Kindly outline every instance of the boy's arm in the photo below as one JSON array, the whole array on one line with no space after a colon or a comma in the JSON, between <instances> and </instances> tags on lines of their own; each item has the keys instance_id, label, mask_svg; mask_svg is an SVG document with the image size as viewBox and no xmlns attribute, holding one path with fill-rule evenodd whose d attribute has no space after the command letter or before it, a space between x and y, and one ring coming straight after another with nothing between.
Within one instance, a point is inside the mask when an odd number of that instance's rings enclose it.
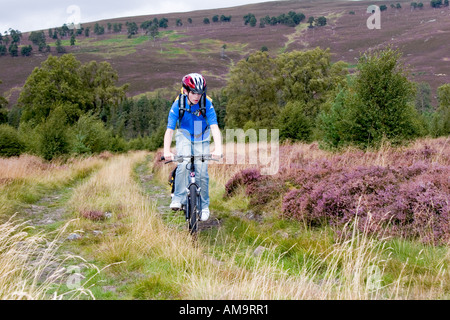
<instances>
[{"instance_id":1,"label":"boy's arm","mask_svg":"<svg viewBox=\"0 0 450 320\"><path fill-rule=\"evenodd\" d=\"M173 160L174 156L174 155L171 151L171 146L173 134L174 130L172 129L167 128L164 137L164 157L167 161L169 160Z\"/></svg>"},{"instance_id":2,"label":"boy's arm","mask_svg":"<svg viewBox=\"0 0 450 320\"><path fill-rule=\"evenodd\" d=\"M211 124L211 130L214 141L214 145L215 147L213 152L212 150L212 157L218 159L222 157L223 156L222 143L222 139L220 130L217 124L213 124L212 126Z\"/></svg>"},{"instance_id":3,"label":"boy's arm","mask_svg":"<svg viewBox=\"0 0 450 320\"><path fill-rule=\"evenodd\" d=\"M164 137L164 156L166 160L173 160L174 158L174 154L170 151L171 147L174 130L176 128L176 124L178 120L178 100L179 99L175 100L169 112L168 119L168 123L166 131Z\"/></svg>"}]
</instances>

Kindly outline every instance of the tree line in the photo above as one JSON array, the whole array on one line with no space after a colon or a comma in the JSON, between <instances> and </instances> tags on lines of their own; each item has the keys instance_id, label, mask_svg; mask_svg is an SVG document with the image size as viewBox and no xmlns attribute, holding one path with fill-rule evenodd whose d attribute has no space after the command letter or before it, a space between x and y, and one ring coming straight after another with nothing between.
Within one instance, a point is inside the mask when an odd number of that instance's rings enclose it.
<instances>
[{"instance_id":1,"label":"tree line","mask_svg":"<svg viewBox=\"0 0 450 320\"><path fill-rule=\"evenodd\" d=\"M222 14L219 18L219 15L215 15L212 17L212 21L213 23L224 22L231 22L231 20L232 16L226 16ZM207 17L206 16L203 20L203 23L206 24L210 24L211 22L209 18ZM192 23L192 19L189 18L188 21L190 23Z\"/></svg>"},{"instance_id":2,"label":"tree line","mask_svg":"<svg viewBox=\"0 0 450 320\"><path fill-rule=\"evenodd\" d=\"M230 72L230 79L224 90L227 100L225 123L227 127L249 129L276 128L280 130L280 139L285 140L310 142L319 141L323 147L338 148L349 145L353 145L364 148L378 146L382 141L387 140L394 144L400 144L418 137L429 136L434 137L450 135L450 84L441 85L437 91L439 105L431 106L429 88L425 83L414 83L407 79L408 72L401 62L402 53L398 50L389 47L375 51L362 54L358 61L356 74L350 75L347 70L347 64L341 61L332 64L329 50L315 49L307 51L295 51L272 57L266 52L257 52L240 61Z\"/></svg>"},{"instance_id":3,"label":"tree line","mask_svg":"<svg viewBox=\"0 0 450 320\"><path fill-rule=\"evenodd\" d=\"M168 115L172 102L159 96L151 97L143 96L129 99L126 95L128 84L118 85L118 74L109 63L92 61L84 64L77 60L73 54L65 54L58 57L50 55L39 67L34 69L26 81L16 105L12 106L11 111L7 109L8 101L0 95L0 156L17 156L23 153L36 154L48 160L58 157L65 157L73 155L99 153L103 151L124 152L131 150L155 150L162 146ZM226 98L212 93L220 126L224 127Z\"/></svg>"},{"instance_id":4,"label":"tree line","mask_svg":"<svg viewBox=\"0 0 450 320\"><path fill-rule=\"evenodd\" d=\"M65 53L66 51L60 40L70 36L70 45L73 46L76 44L76 37L83 35L89 38L92 32L96 35L102 35L107 32L112 33L121 33L123 29L123 23L113 23L107 22L106 27L98 23L94 24L93 28L81 25L77 28L66 24L58 28L49 28L46 34L43 30L39 31L32 31L27 39L37 46L39 52L51 52L51 46L47 43L48 39L55 40L55 49L57 53ZM23 56L30 56L33 49L32 45L23 46L19 47L22 37L22 33L18 30L10 29L3 35L0 31L0 57L9 54L14 57L19 56L19 52ZM151 39L156 39L159 35L159 31L161 28L165 29L169 27L169 19L164 17L159 19L155 17L154 19L145 21L138 25L136 22L126 22L125 25L128 39L135 36L141 31ZM231 16L220 15L215 15L211 18L213 22L231 22ZM174 24L178 27L183 25L182 18L176 18ZM202 23L210 23L209 18L205 18ZM189 24L193 23L192 17L187 19Z\"/></svg>"},{"instance_id":5,"label":"tree line","mask_svg":"<svg viewBox=\"0 0 450 320\"><path fill-rule=\"evenodd\" d=\"M259 27L263 28L267 25L273 26L278 25L284 25L294 27L298 25L307 18L304 13L296 13L295 11L291 11L286 14L281 14L277 16L272 16L267 15L259 19ZM316 17L310 16L307 21L310 25L310 28L314 27L313 24L314 22L316 26L324 26L327 24L327 20L325 16ZM258 21L256 17L253 13L249 13L243 16L244 25L248 25L252 27L256 27Z\"/></svg>"},{"instance_id":6,"label":"tree line","mask_svg":"<svg viewBox=\"0 0 450 320\"><path fill-rule=\"evenodd\" d=\"M317 48L306 51L295 51L272 57L265 51L257 51L237 63L230 71L228 84L220 91L211 93L220 128L265 129L279 129L281 140L310 142L319 141L321 146L334 149L352 145L363 148L379 146L381 142L387 140L394 144L402 144L415 138L427 136L434 137L450 135L450 84L444 84L437 88L438 106L431 105L431 90L426 82L415 83L408 79L408 69L401 63L402 53L397 49L388 47L360 54L355 75L348 74L348 65L341 61L332 63L330 51ZM8 101L0 95L0 156L14 156L25 152L39 155L48 160L61 156L97 153L107 150L117 152L138 149L154 150L162 146L168 113L173 102L160 97L126 98L127 84L118 87L118 75L108 62L92 62L82 64L71 53L58 57L51 56L32 72L25 84L16 105L10 110L6 108Z\"/></svg>"},{"instance_id":7,"label":"tree line","mask_svg":"<svg viewBox=\"0 0 450 320\"><path fill-rule=\"evenodd\" d=\"M0 156L14 156L25 152L39 155L48 160L61 156L97 153L104 151L122 152L132 149L156 149L161 145L168 113L171 103L159 97L153 98L142 97L138 99L126 98L127 84L118 87L118 74L109 63L92 61L83 65L71 54L65 54L59 57L50 55L27 79L17 103L9 112L6 108L7 102L4 97L0 97Z\"/></svg>"},{"instance_id":8,"label":"tree line","mask_svg":"<svg viewBox=\"0 0 450 320\"><path fill-rule=\"evenodd\" d=\"M431 0L430 3L430 7L434 8L438 8L443 7L441 6L448 7L449 5L449 0ZM423 2L411 2L409 6L413 9L422 9L425 7L424 6ZM391 9L402 9L402 7L400 3L391 3L390 6ZM380 11L384 11L388 9L388 5L383 4L381 5L380 6Z\"/></svg>"}]
</instances>

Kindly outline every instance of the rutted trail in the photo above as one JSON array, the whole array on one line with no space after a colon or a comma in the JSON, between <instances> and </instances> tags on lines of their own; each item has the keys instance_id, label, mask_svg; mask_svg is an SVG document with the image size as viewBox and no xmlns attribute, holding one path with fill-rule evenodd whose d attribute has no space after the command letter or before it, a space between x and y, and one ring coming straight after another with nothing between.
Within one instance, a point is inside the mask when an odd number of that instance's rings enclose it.
<instances>
[{"instance_id":1,"label":"rutted trail","mask_svg":"<svg viewBox=\"0 0 450 320\"><path fill-rule=\"evenodd\" d=\"M62 221L67 213L67 208L63 204L61 199L63 196L61 190L56 190L50 194L46 195L39 200L35 203L30 205L30 207L23 210L30 224L34 226L45 226ZM70 186L69 189L73 189Z\"/></svg>"},{"instance_id":2,"label":"rutted trail","mask_svg":"<svg viewBox=\"0 0 450 320\"><path fill-rule=\"evenodd\" d=\"M181 211L175 212L169 208L170 200L170 190L167 183L166 187L161 186L155 179L154 175L151 172L152 161L151 156L148 156L145 162L140 164L135 171L138 176L139 182L145 193L157 203L157 210L162 216L164 220L173 226L182 224L182 228L188 224L184 221L183 213ZM215 217L213 212L208 221L199 221L199 231L205 230L211 228L220 226L220 221Z\"/></svg>"}]
</instances>

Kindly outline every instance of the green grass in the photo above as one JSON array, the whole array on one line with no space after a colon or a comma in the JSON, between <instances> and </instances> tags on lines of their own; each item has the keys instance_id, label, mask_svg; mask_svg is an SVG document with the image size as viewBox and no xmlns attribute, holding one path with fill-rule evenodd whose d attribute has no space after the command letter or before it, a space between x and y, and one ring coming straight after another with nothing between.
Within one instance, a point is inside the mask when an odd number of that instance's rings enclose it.
<instances>
[{"instance_id":1,"label":"green grass","mask_svg":"<svg viewBox=\"0 0 450 320\"><path fill-rule=\"evenodd\" d=\"M80 52L87 53L98 54L105 58L110 58L116 56L125 56L136 52L136 47L153 40L150 39L148 35L140 35L129 38L125 35L116 35L106 39L98 40L94 38L85 38L76 43L76 45L81 47ZM176 46L170 43L186 36L178 34L171 30L167 31L161 31L159 35L160 39L166 38L170 42L168 43L164 41L161 46L162 46L161 53L170 58L175 58L181 55L186 55L187 53L185 49ZM63 45L70 45L68 43L63 42Z\"/></svg>"},{"instance_id":2,"label":"green grass","mask_svg":"<svg viewBox=\"0 0 450 320\"><path fill-rule=\"evenodd\" d=\"M137 47L153 40L147 35L135 35L130 38L126 35L121 34L111 35L105 39L99 39L94 35L87 37L81 36L76 38L75 47L75 53L87 53L97 55L105 59L109 59L115 57L127 56L136 52ZM177 45L178 40L189 37L187 35L179 33L174 30L164 30L159 32L157 42L161 48L160 53L167 58L180 58L180 56L190 56L190 52L197 53L211 53L215 52L219 53L224 43L221 41L213 39L201 39L199 43L187 42L182 44L190 47L189 52L184 48ZM243 53L248 44L235 43L227 44L226 52L232 52ZM60 44L65 47L70 47L70 39L63 39ZM56 46L56 41L49 44L52 48Z\"/></svg>"},{"instance_id":3,"label":"green grass","mask_svg":"<svg viewBox=\"0 0 450 320\"><path fill-rule=\"evenodd\" d=\"M5 219L16 212L20 212L30 205L35 203L46 195L56 192L66 192L68 188L81 181L98 168L97 165L89 168L82 168L74 171L72 176L68 178L66 177L60 179L62 180L45 180L37 181L33 179L16 179L4 187L0 187L1 194L0 197L0 218L3 217Z\"/></svg>"},{"instance_id":4,"label":"green grass","mask_svg":"<svg viewBox=\"0 0 450 320\"><path fill-rule=\"evenodd\" d=\"M135 46L143 43L150 40L148 36L144 35L133 36L129 38L127 35L114 35L109 38L105 39L98 39L94 36L90 37L86 37L76 38L75 45L79 46L88 47L93 47L104 46L108 47L129 46ZM64 46L70 46L70 40L62 40L61 43ZM55 42L50 44L52 46L56 46Z\"/></svg>"},{"instance_id":5,"label":"green grass","mask_svg":"<svg viewBox=\"0 0 450 320\"><path fill-rule=\"evenodd\" d=\"M307 229L301 224L297 222L275 219L268 219L263 222L260 222L236 216L229 216L224 218L220 229L212 229L202 232L200 237L205 248L209 248L209 253L214 255L222 260L237 257L236 263L240 266L251 269L258 260L258 257L251 257L248 260L249 252L252 253L260 246L268 249L263 252L264 257L276 261L276 265L283 273L294 276L300 273L303 268L310 269L317 267L317 261L319 261L316 251L319 252L325 248L331 248L333 244L331 231L327 229L316 230L312 231Z\"/></svg>"},{"instance_id":6,"label":"green grass","mask_svg":"<svg viewBox=\"0 0 450 320\"><path fill-rule=\"evenodd\" d=\"M448 248L441 246L434 246L422 244L414 241L399 239L393 239L387 242L389 250L388 249L386 256L389 255L392 257L388 266L390 272L392 276L399 275L402 271L412 280L421 276L427 278L432 278L437 275L446 270L450 267L450 258L448 255ZM450 288L450 284L448 284L448 274L447 277L446 286L448 295Z\"/></svg>"},{"instance_id":7,"label":"green grass","mask_svg":"<svg viewBox=\"0 0 450 320\"><path fill-rule=\"evenodd\" d=\"M149 300L147 299L170 300L179 299L181 295L180 289L181 289L177 283L177 279L179 278L179 270L164 259L148 259L145 263L144 273L146 276L131 285L128 290L133 298L134 299Z\"/></svg>"},{"instance_id":8,"label":"green grass","mask_svg":"<svg viewBox=\"0 0 450 320\"><path fill-rule=\"evenodd\" d=\"M168 40L171 41L175 41L185 38L189 37L186 35L175 33L171 33L169 34L168 35Z\"/></svg>"},{"instance_id":9,"label":"green grass","mask_svg":"<svg viewBox=\"0 0 450 320\"><path fill-rule=\"evenodd\" d=\"M98 39L94 36L88 37L80 37L76 38L75 46L77 51L75 52L83 53L87 53L99 55L104 58L111 58L117 56L125 56L136 52L136 47L152 40L146 35L140 35L129 37L126 35L113 35L106 39ZM61 41L62 46L70 47L70 40L65 39ZM48 44L52 47L56 47L56 42Z\"/></svg>"},{"instance_id":10,"label":"green grass","mask_svg":"<svg viewBox=\"0 0 450 320\"><path fill-rule=\"evenodd\" d=\"M175 45L169 43L166 43L162 44L161 54L165 57L174 58L179 58L179 56L184 55L188 55L187 51L183 48L178 47Z\"/></svg>"},{"instance_id":11,"label":"green grass","mask_svg":"<svg viewBox=\"0 0 450 320\"><path fill-rule=\"evenodd\" d=\"M202 39L198 42L187 42L190 48L190 52L201 53L215 53L219 54L221 51L224 44L226 45L225 53L233 52L242 54L246 54L245 48L249 45L246 43L226 43L220 40L211 39Z\"/></svg>"}]
</instances>

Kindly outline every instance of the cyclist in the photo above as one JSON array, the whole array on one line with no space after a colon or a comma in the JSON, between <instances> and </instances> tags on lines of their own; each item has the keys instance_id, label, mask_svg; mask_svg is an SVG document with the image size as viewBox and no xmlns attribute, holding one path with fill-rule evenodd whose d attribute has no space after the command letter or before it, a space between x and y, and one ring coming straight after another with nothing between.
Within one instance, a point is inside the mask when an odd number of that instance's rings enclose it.
<instances>
[{"instance_id":1,"label":"cyclist","mask_svg":"<svg viewBox=\"0 0 450 320\"><path fill-rule=\"evenodd\" d=\"M211 99L206 94L206 82L203 76L197 73L192 73L185 75L182 79L182 94L174 102L169 113L167 127L164 138L164 156L166 160L173 160L174 155L171 151L171 144L175 128L178 127L175 134L176 146L176 151L178 155L188 156L190 155L211 154L213 159L219 159L222 155L222 143L221 134L218 126L216 114ZM170 206L171 210L181 210L182 201L186 201L186 188L189 182L189 171L187 168L187 159L177 165L174 192ZM201 207L202 209L200 219L205 222L210 216L209 203L209 179L207 165L207 161L196 160L195 164L196 178L199 177L199 185L201 188ZM212 135L215 145L215 149L210 152L210 131ZM181 113L180 110L186 110Z\"/></svg>"}]
</instances>

